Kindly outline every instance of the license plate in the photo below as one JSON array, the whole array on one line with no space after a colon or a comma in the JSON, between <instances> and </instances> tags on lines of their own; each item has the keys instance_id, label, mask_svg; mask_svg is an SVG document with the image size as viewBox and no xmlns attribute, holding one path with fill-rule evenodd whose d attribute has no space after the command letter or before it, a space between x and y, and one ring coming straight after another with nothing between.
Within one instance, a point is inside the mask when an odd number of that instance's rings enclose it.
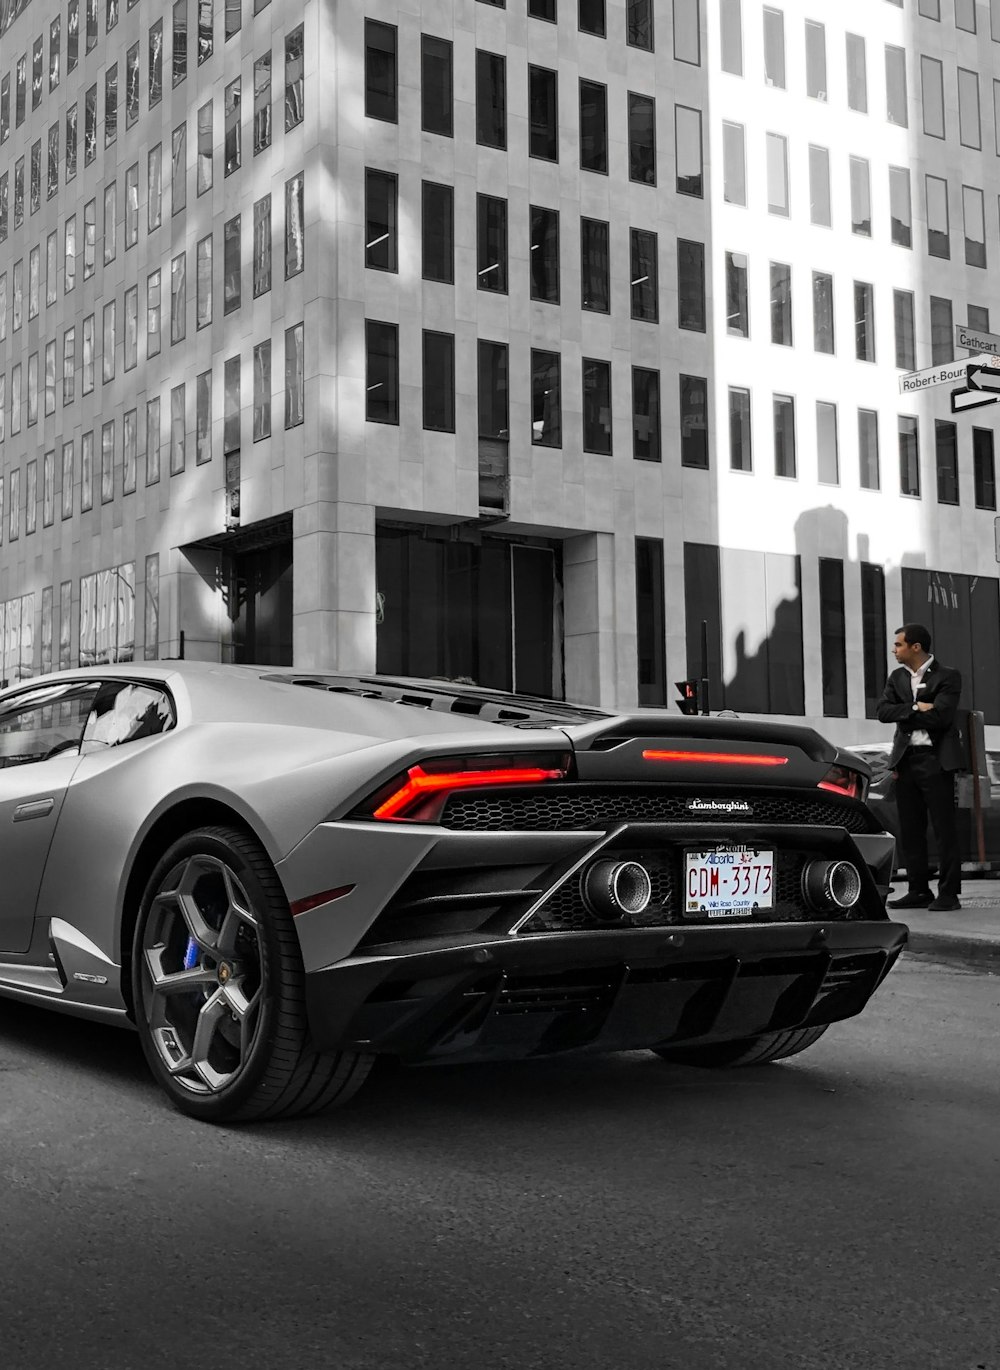
<instances>
[{"instance_id":1,"label":"license plate","mask_svg":"<svg viewBox=\"0 0 1000 1370\"><path fill-rule=\"evenodd\" d=\"M757 909L771 909L773 905L774 873L774 851L740 847L716 849L686 853L684 912L686 916L706 916L710 918L725 918L745 916Z\"/></svg>"}]
</instances>

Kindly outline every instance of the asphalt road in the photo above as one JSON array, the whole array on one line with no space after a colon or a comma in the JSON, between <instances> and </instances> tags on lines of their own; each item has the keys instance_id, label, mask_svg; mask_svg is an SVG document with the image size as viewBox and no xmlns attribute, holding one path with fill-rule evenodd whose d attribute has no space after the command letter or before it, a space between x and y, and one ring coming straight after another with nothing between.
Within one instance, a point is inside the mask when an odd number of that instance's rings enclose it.
<instances>
[{"instance_id":1,"label":"asphalt road","mask_svg":"<svg viewBox=\"0 0 1000 1370\"><path fill-rule=\"evenodd\" d=\"M905 960L861 1018L840 1026L796 1061L755 1071L705 1072L665 1066L650 1054L524 1065L395 1072L373 1079L347 1109L314 1121L223 1131L194 1123L171 1111L146 1076L135 1037L0 1002L0 1364L5 1370L57 1366L81 1370L200 1366L564 1370L810 1370L976 1370L1000 1370L1000 977Z\"/></svg>"}]
</instances>

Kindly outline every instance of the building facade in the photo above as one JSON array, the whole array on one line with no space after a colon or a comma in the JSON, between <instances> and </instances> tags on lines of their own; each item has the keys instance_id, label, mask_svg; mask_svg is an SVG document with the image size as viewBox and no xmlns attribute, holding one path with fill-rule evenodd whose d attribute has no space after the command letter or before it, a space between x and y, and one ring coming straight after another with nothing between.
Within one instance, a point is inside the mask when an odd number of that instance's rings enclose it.
<instances>
[{"instance_id":1,"label":"building facade","mask_svg":"<svg viewBox=\"0 0 1000 1370\"><path fill-rule=\"evenodd\" d=\"M1000 231L1000 2L991 0L845 0L836 11L747 0L176 0L0 0L0 603L5 681L83 662L175 656L452 677L617 706L671 703L674 679L701 675L704 642L713 707L805 718L844 742L883 735L872 717L897 622L929 620L942 655L966 673L968 703L1000 725L1000 649L993 407L951 413L956 360L998 354Z\"/></svg>"}]
</instances>

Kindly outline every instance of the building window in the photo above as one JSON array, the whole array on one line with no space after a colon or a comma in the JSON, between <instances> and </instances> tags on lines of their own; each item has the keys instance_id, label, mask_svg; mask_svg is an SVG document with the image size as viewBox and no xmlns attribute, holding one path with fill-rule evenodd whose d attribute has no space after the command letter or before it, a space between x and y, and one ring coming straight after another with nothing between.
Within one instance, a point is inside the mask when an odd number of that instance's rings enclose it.
<instances>
[{"instance_id":1,"label":"building window","mask_svg":"<svg viewBox=\"0 0 1000 1370\"><path fill-rule=\"evenodd\" d=\"M788 217L789 213L789 201L787 139L783 134L767 133L766 138L767 164L768 208L769 213Z\"/></svg>"},{"instance_id":2,"label":"building window","mask_svg":"<svg viewBox=\"0 0 1000 1370\"><path fill-rule=\"evenodd\" d=\"M225 0L224 13L224 36L226 42L241 30L241 18L242 0Z\"/></svg>"},{"instance_id":3,"label":"building window","mask_svg":"<svg viewBox=\"0 0 1000 1370\"><path fill-rule=\"evenodd\" d=\"M150 27L148 39L148 55L149 109L153 108L162 98L163 23L163 19L159 19Z\"/></svg>"},{"instance_id":4,"label":"building window","mask_svg":"<svg viewBox=\"0 0 1000 1370\"><path fill-rule=\"evenodd\" d=\"M580 80L580 168L607 175L608 167L607 114L607 91L605 86L597 83Z\"/></svg>"},{"instance_id":5,"label":"building window","mask_svg":"<svg viewBox=\"0 0 1000 1370\"><path fill-rule=\"evenodd\" d=\"M171 345L184 341L186 334L186 251L172 258L171 269Z\"/></svg>"},{"instance_id":6,"label":"building window","mask_svg":"<svg viewBox=\"0 0 1000 1370\"><path fill-rule=\"evenodd\" d=\"M88 279L93 276L96 268L96 202L92 199L84 206L84 280Z\"/></svg>"},{"instance_id":7,"label":"building window","mask_svg":"<svg viewBox=\"0 0 1000 1370\"><path fill-rule=\"evenodd\" d=\"M559 448L562 444L561 419L561 377L560 358L558 353L532 349L531 355L532 413L532 444Z\"/></svg>"},{"instance_id":8,"label":"building window","mask_svg":"<svg viewBox=\"0 0 1000 1370\"><path fill-rule=\"evenodd\" d=\"M923 130L925 134L941 139L945 138L945 121L942 62L922 54L920 59L921 73L921 86L923 110Z\"/></svg>"},{"instance_id":9,"label":"building window","mask_svg":"<svg viewBox=\"0 0 1000 1370\"><path fill-rule=\"evenodd\" d=\"M806 92L808 97L823 101L827 101L827 68L824 24L806 19L805 25L806 71Z\"/></svg>"},{"instance_id":10,"label":"building window","mask_svg":"<svg viewBox=\"0 0 1000 1370\"><path fill-rule=\"evenodd\" d=\"M97 88L95 84L89 88L85 95L84 161L86 166L91 164L96 158L97 146Z\"/></svg>"},{"instance_id":11,"label":"building window","mask_svg":"<svg viewBox=\"0 0 1000 1370\"><path fill-rule=\"evenodd\" d=\"M187 71L187 16L188 0L175 0L173 7L172 83L174 88L185 80Z\"/></svg>"},{"instance_id":12,"label":"building window","mask_svg":"<svg viewBox=\"0 0 1000 1370\"><path fill-rule=\"evenodd\" d=\"M674 56L675 60L697 66L701 65L700 36L700 0L673 0L673 22Z\"/></svg>"},{"instance_id":13,"label":"building window","mask_svg":"<svg viewBox=\"0 0 1000 1370\"><path fill-rule=\"evenodd\" d=\"M453 44L449 41L423 33L421 40L421 126L424 131L448 137L453 137ZM534 102L534 86L531 85L531 98ZM532 118L535 109L532 102ZM529 68L531 73L538 68Z\"/></svg>"},{"instance_id":14,"label":"building window","mask_svg":"<svg viewBox=\"0 0 1000 1370\"><path fill-rule=\"evenodd\" d=\"M149 151L147 161L147 231L151 232L160 226L161 220L162 188L162 145L158 144Z\"/></svg>"},{"instance_id":15,"label":"building window","mask_svg":"<svg viewBox=\"0 0 1000 1370\"><path fill-rule=\"evenodd\" d=\"M223 371L223 396L224 402L223 425L223 456L239 452L241 447L241 358L239 354L225 359Z\"/></svg>"},{"instance_id":16,"label":"building window","mask_svg":"<svg viewBox=\"0 0 1000 1370\"><path fill-rule=\"evenodd\" d=\"M254 346L253 355L254 379L253 439L254 442L268 438L271 434L271 340L267 339Z\"/></svg>"},{"instance_id":17,"label":"building window","mask_svg":"<svg viewBox=\"0 0 1000 1370\"><path fill-rule=\"evenodd\" d=\"M908 127L908 114L905 48L887 44L885 48L886 102L886 113L888 122L903 127Z\"/></svg>"},{"instance_id":18,"label":"building window","mask_svg":"<svg viewBox=\"0 0 1000 1370\"><path fill-rule=\"evenodd\" d=\"M47 236L46 245L46 306L56 304L58 293L58 254L57 233L54 231Z\"/></svg>"},{"instance_id":19,"label":"building window","mask_svg":"<svg viewBox=\"0 0 1000 1370\"><path fill-rule=\"evenodd\" d=\"M66 65L67 74L75 70L78 63L79 53L79 32L80 28L79 9L79 0L69 0L67 11L67 26Z\"/></svg>"},{"instance_id":20,"label":"building window","mask_svg":"<svg viewBox=\"0 0 1000 1370\"><path fill-rule=\"evenodd\" d=\"M62 479L61 502L61 515L63 519L71 518L73 513L74 491L74 444L72 440L64 442L62 449Z\"/></svg>"},{"instance_id":21,"label":"building window","mask_svg":"<svg viewBox=\"0 0 1000 1370\"><path fill-rule=\"evenodd\" d=\"M896 366L907 371L913 371L916 365L915 350L914 294L908 291L894 290L893 295L895 334L895 344Z\"/></svg>"},{"instance_id":22,"label":"building window","mask_svg":"<svg viewBox=\"0 0 1000 1370\"><path fill-rule=\"evenodd\" d=\"M752 472L751 406L749 389L729 387L728 394L729 429L730 433L730 465L732 470Z\"/></svg>"},{"instance_id":23,"label":"building window","mask_svg":"<svg viewBox=\"0 0 1000 1370\"><path fill-rule=\"evenodd\" d=\"M138 206L138 162L126 169L125 182L125 211L124 230L125 248L126 252L137 243L139 215Z\"/></svg>"},{"instance_id":24,"label":"building window","mask_svg":"<svg viewBox=\"0 0 1000 1370\"><path fill-rule=\"evenodd\" d=\"M213 291L213 241L211 233L200 240L196 246L196 331L211 324L213 315L212 301Z\"/></svg>"},{"instance_id":25,"label":"building window","mask_svg":"<svg viewBox=\"0 0 1000 1370\"><path fill-rule=\"evenodd\" d=\"M814 225L830 227L832 223L829 150L825 147L809 145L810 221Z\"/></svg>"},{"instance_id":26,"label":"building window","mask_svg":"<svg viewBox=\"0 0 1000 1370\"><path fill-rule=\"evenodd\" d=\"M981 129L979 91L979 78L976 72L958 67L959 126L960 130L960 142L965 146L976 149L981 149Z\"/></svg>"},{"instance_id":27,"label":"building window","mask_svg":"<svg viewBox=\"0 0 1000 1370\"><path fill-rule=\"evenodd\" d=\"M864 37L851 33L846 33L846 53L848 100L848 107L857 112L867 113L867 87L866 46Z\"/></svg>"},{"instance_id":28,"label":"building window","mask_svg":"<svg viewBox=\"0 0 1000 1370\"><path fill-rule=\"evenodd\" d=\"M453 186L424 181L422 185L422 273L423 279L452 284L454 278L454 195Z\"/></svg>"},{"instance_id":29,"label":"building window","mask_svg":"<svg viewBox=\"0 0 1000 1370\"><path fill-rule=\"evenodd\" d=\"M214 41L214 0L197 0L198 26L198 49L197 64L201 65L213 55Z\"/></svg>"},{"instance_id":30,"label":"building window","mask_svg":"<svg viewBox=\"0 0 1000 1370\"><path fill-rule=\"evenodd\" d=\"M305 250L304 245L304 172L300 171L285 184L285 278L289 279L303 271Z\"/></svg>"},{"instance_id":31,"label":"building window","mask_svg":"<svg viewBox=\"0 0 1000 1370\"><path fill-rule=\"evenodd\" d=\"M910 173L908 168L890 166L889 171L891 238L893 243L908 248L912 247L912 217L910 179Z\"/></svg>"},{"instance_id":32,"label":"building window","mask_svg":"<svg viewBox=\"0 0 1000 1370\"><path fill-rule=\"evenodd\" d=\"M255 156L271 145L272 136L271 81L271 52L269 50L254 62L254 112L253 135Z\"/></svg>"},{"instance_id":33,"label":"building window","mask_svg":"<svg viewBox=\"0 0 1000 1370\"><path fill-rule=\"evenodd\" d=\"M919 446L918 441L918 421L916 416L898 415L898 438L900 473L900 494L920 498Z\"/></svg>"},{"instance_id":34,"label":"building window","mask_svg":"<svg viewBox=\"0 0 1000 1370\"><path fill-rule=\"evenodd\" d=\"M743 206L747 203L746 151L745 146L745 125L723 121L723 168L724 198L727 203Z\"/></svg>"},{"instance_id":35,"label":"building window","mask_svg":"<svg viewBox=\"0 0 1000 1370\"><path fill-rule=\"evenodd\" d=\"M397 27L366 18L365 25L365 112L368 117L395 123L398 119L397 92Z\"/></svg>"},{"instance_id":36,"label":"building window","mask_svg":"<svg viewBox=\"0 0 1000 1370\"><path fill-rule=\"evenodd\" d=\"M657 234L647 230L632 229L630 233L631 243L631 318L654 323L658 322L658 295Z\"/></svg>"},{"instance_id":37,"label":"building window","mask_svg":"<svg viewBox=\"0 0 1000 1370\"><path fill-rule=\"evenodd\" d=\"M817 401L816 408L817 442L817 469L818 481L823 484L840 485L837 405L831 402Z\"/></svg>"},{"instance_id":38,"label":"building window","mask_svg":"<svg viewBox=\"0 0 1000 1370\"><path fill-rule=\"evenodd\" d=\"M705 256L703 243L679 238L677 242L678 298L678 327L686 330L706 332Z\"/></svg>"},{"instance_id":39,"label":"building window","mask_svg":"<svg viewBox=\"0 0 1000 1370\"><path fill-rule=\"evenodd\" d=\"M509 442L509 361L507 344L480 339L478 346L478 422L480 439Z\"/></svg>"},{"instance_id":40,"label":"building window","mask_svg":"<svg viewBox=\"0 0 1000 1370\"><path fill-rule=\"evenodd\" d=\"M137 411L133 409L126 412L123 419L123 494L135 493L136 483L137 436Z\"/></svg>"},{"instance_id":41,"label":"building window","mask_svg":"<svg viewBox=\"0 0 1000 1370\"><path fill-rule=\"evenodd\" d=\"M366 183L365 201L366 207L365 263L368 268L392 272L397 272L397 178L394 174L367 168L365 173Z\"/></svg>"},{"instance_id":42,"label":"building window","mask_svg":"<svg viewBox=\"0 0 1000 1370\"><path fill-rule=\"evenodd\" d=\"M395 324L366 320L366 419L371 422L394 424L399 423L398 400L398 328Z\"/></svg>"},{"instance_id":43,"label":"building window","mask_svg":"<svg viewBox=\"0 0 1000 1370\"><path fill-rule=\"evenodd\" d=\"M771 262L770 270L771 341L776 345L793 346L791 284L791 266L787 264Z\"/></svg>"},{"instance_id":44,"label":"building window","mask_svg":"<svg viewBox=\"0 0 1000 1370\"><path fill-rule=\"evenodd\" d=\"M156 269L147 276L147 305L146 309L147 325L147 345L146 352L147 358L152 358L160 353L160 343L161 329L160 325L161 289L160 270Z\"/></svg>"},{"instance_id":45,"label":"building window","mask_svg":"<svg viewBox=\"0 0 1000 1370\"><path fill-rule=\"evenodd\" d=\"M286 36L285 47L285 130L287 133L304 121L304 26L300 24Z\"/></svg>"},{"instance_id":46,"label":"building window","mask_svg":"<svg viewBox=\"0 0 1000 1370\"><path fill-rule=\"evenodd\" d=\"M957 429L954 423L935 419L935 444L937 483L937 499L939 503L955 505L959 504L959 490L957 444Z\"/></svg>"},{"instance_id":47,"label":"building window","mask_svg":"<svg viewBox=\"0 0 1000 1370\"><path fill-rule=\"evenodd\" d=\"M271 195L266 195L254 203L253 220L253 296L256 298L271 290L271 246L272 242L271 227Z\"/></svg>"},{"instance_id":48,"label":"building window","mask_svg":"<svg viewBox=\"0 0 1000 1370\"><path fill-rule=\"evenodd\" d=\"M67 183L74 179L77 171L77 107L74 103L67 111L65 125L66 158L65 177Z\"/></svg>"},{"instance_id":49,"label":"building window","mask_svg":"<svg viewBox=\"0 0 1000 1370\"><path fill-rule=\"evenodd\" d=\"M679 407L681 430L681 466L703 469L709 468L707 378L682 374L679 378Z\"/></svg>"},{"instance_id":50,"label":"building window","mask_svg":"<svg viewBox=\"0 0 1000 1370\"><path fill-rule=\"evenodd\" d=\"M476 49L476 139L478 144L499 149L506 149L506 109L505 58L500 55Z\"/></svg>"},{"instance_id":51,"label":"building window","mask_svg":"<svg viewBox=\"0 0 1000 1370\"><path fill-rule=\"evenodd\" d=\"M967 326L970 330L984 333L989 331L989 311L988 307L970 304L967 307Z\"/></svg>"},{"instance_id":52,"label":"building window","mask_svg":"<svg viewBox=\"0 0 1000 1370\"><path fill-rule=\"evenodd\" d=\"M160 476L161 418L159 396L147 401L146 408L146 485L158 483Z\"/></svg>"},{"instance_id":53,"label":"building window","mask_svg":"<svg viewBox=\"0 0 1000 1370\"><path fill-rule=\"evenodd\" d=\"M210 100L200 107L197 114L197 167L196 192L199 197L213 186L213 149L214 145L213 124L213 101Z\"/></svg>"},{"instance_id":54,"label":"building window","mask_svg":"<svg viewBox=\"0 0 1000 1370\"><path fill-rule=\"evenodd\" d=\"M237 78L225 87L224 98L224 174L226 178L241 167L241 78Z\"/></svg>"},{"instance_id":55,"label":"building window","mask_svg":"<svg viewBox=\"0 0 1000 1370\"><path fill-rule=\"evenodd\" d=\"M748 258L744 253L727 252L725 256L726 276L726 298L727 332L730 336L749 338L748 287Z\"/></svg>"},{"instance_id":56,"label":"building window","mask_svg":"<svg viewBox=\"0 0 1000 1370\"><path fill-rule=\"evenodd\" d=\"M918 0L918 12L922 17L926 17L936 21L940 21L940 0Z\"/></svg>"},{"instance_id":57,"label":"building window","mask_svg":"<svg viewBox=\"0 0 1000 1370\"><path fill-rule=\"evenodd\" d=\"M170 465L170 476L183 473L186 463L186 408L185 385L181 383L171 389Z\"/></svg>"},{"instance_id":58,"label":"building window","mask_svg":"<svg viewBox=\"0 0 1000 1370\"><path fill-rule=\"evenodd\" d=\"M560 299L559 262L559 211L530 205L530 233L529 256L530 291L532 299L558 304Z\"/></svg>"},{"instance_id":59,"label":"building window","mask_svg":"<svg viewBox=\"0 0 1000 1370\"><path fill-rule=\"evenodd\" d=\"M94 435L92 430L82 435L81 446L81 512L91 509L93 505L94 455Z\"/></svg>"},{"instance_id":60,"label":"building window","mask_svg":"<svg viewBox=\"0 0 1000 1370\"><path fill-rule=\"evenodd\" d=\"M666 706L665 609L664 553L662 539L636 538L635 543L637 673L639 707Z\"/></svg>"},{"instance_id":61,"label":"building window","mask_svg":"<svg viewBox=\"0 0 1000 1370\"><path fill-rule=\"evenodd\" d=\"M820 633L823 712L828 717L848 717L846 652L847 644L844 592L844 567L842 559L821 558L819 562Z\"/></svg>"},{"instance_id":62,"label":"building window","mask_svg":"<svg viewBox=\"0 0 1000 1370\"><path fill-rule=\"evenodd\" d=\"M66 221L64 233L64 293L70 293L75 287L76 263L76 221L75 216L71 216ZM0 330L0 337L4 336Z\"/></svg>"},{"instance_id":63,"label":"building window","mask_svg":"<svg viewBox=\"0 0 1000 1370\"><path fill-rule=\"evenodd\" d=\"M661 457L660 376L659 371L633 366L632 374L633 452L633 459L659 462Z\"/></svg>"},{"instance_id":64,"label":"building window","mask_svg":"<svg viewBox=\"0 0 1000 1370\"><path fill-rule=\"evenodd\" d=\"M455 432L455 339L454 334L424 330L423 335L423 427L429 431Z\"/></svg>"},{"instance_id":65,"label":"building window","mask_svg":"<svg viewBox=\"0 0 1000 1370\"><path fill-rule=\"evenodd\" d=\"M927 175L925 179L928 246L929 255L946 259L950 258L950 247L947 181L942 178Z\"/></svg>"},{"instance_id":66,"label":"building window","mask_svg":"<svg viewBox=\"0 0 1000 1370\"><path fill-rule=\"evenodd\" d=\"M874 718L884 686L886 671L886 620L884 574L882 566L861 562L862 637L866 718Z\"/></svg>"},{"instance_id":67,"label":"building window","mask_svg":"<svg viewBox=\"0 0 1000 1370\"><path fill-rule=\"evenodd\" d=\"M536 66L529 66L528 72L529 86L529 156L554 162L558 160L558 121L557 72Z\"/></svg>"},{"instance_id":68,"label":"building window","mask_svg":"<svg viewBox=\"0 0 1000 1370\"><path fill-rule=\"evenodd\" d=\"M113 502L114 496L115 425L114 419L102 424L101 443L101 504Z\"/></svg>"},{"instance_id":69,"label":"building window","mask_svg":"<svg viewBox=\"0 0 1000 1370\"><path fill-rule=\"evenodd\" d=\"M224 250L224 315L229 315L241 307L241 216L237 215L225 222L223 230ZM268 261L268 276L270 271L270 266Z\"/></svg>"},{"instance_id":70,"label":"building window","mask_svg":"<svg viewBox=\"0 0 1000 1370\"><path fill-rule=\"evenodd\" d=\"M124 368L126 372L136 368L138 357L138 286L133 286L125 291L124 300L125 323L124 334Z\"/></svg>"},{"instance_id":71,"label":"building window","mask_svg":"<svg viewBox=\"0 0 1000 1370\"><path fill-rule=\"evenodd\" d=\"M703 193L702 115L700 110L675 104L675 131L676 193L702 197Z\"/></svg>"},{"instance_id":72,"label":"building window","mask_svg":"<svg viewBox=\"0 0 1000 1370\"><path fill-rule=\"evenodd\" d=\"M996 511L996 490L994 444L994 435L992 429L973 428L974 487L976 508Z\"/></svg>"},{"instance_id":73,"label":"building window","mask_svg":"<svg viewBox=\"0 0 1000 1370\"><path fill-rule=\"evenodd\" d=\"M212 401L212 372L210 370L198 374L196 378L196 465L208 463L211 459Z\"/></svg>"},{"instance_id":74,"label":"building window","mask_svg":"<svg viewBox=\"0 0 1000 1370\"><path fill-rule=\"evenodd\" d=\"M60 127L58 121L50 127L48 135L47 182L47 199L53 198L58 190L59 144Z\"/></svg>"},{"instance_id":75,"label":"building window","mask_svg":"<svg viewBox=\"0 0 1000 1370\"><path fill-rule=\"evenodd\" d=\"M552 23L557 23L557 0L528 0L528 15Z\"/></svg>"},{"instance_id":76,"label":"building window","mask_svg":"<svg viewBox=\"0 0 1000 1370\"><path fill-rule=\"evenodd\" d=\"M606 37L606 27L605 0L578 0L578 26L581 31L599 37Z\"/></svg>"},{"instance_id":77,"label":"building window","mask_svg":"<svg viewBox=\"0 0 1000 1370\"><path fill-rule=\"evenodd\" d=\"M606 455L612 455L611 366L610 362L586 358L582 362L583 380L583 446L585 451Z\"/></svg>"},{"instance_id":78,"label":"building window","mask_svg":"<svg viewBox=\"0 0 1000 1370\"><path fill-rule=\"evenodd\" d=\"M985 221L983 192L978 188L962 186L965 247L965 260L967 265L986 268Z\"/></svg>"},{"instance_id":79,"label":"building window","mask_svg":"<svg viewBox=\"0 0 1000 1370\"><path fill-rule=\"evenodd\" d=\"M871 236L871 198L870 165L868 159L850 156L850 177L852 232L862 236Z\"/></svg>"},{"instance_id":80,"label":"building window","mask_svg":"<svg viewBox=\"0 0 1000 1370\"><path fill-rule=\"evenodd\" d=\"M954 335L952 305L951 300L931 295L930 300L932 355L931 361L934 366L949 363L954 360Z\"/></svg>"},{"instance_id":81,"label":"building window","mask_svg":"<svg viewBox=\"0 0 1000 1370\"><path fill-rule=\"evenodd\" d=\"M44 362L44 414L48 416L55 413L56 403L56 340L45 343Z\"/></svg>"},{"instance_id":82,"label":"building window","mask_svg":"<svg viewBox=\"0 0 1000 1370\"><path fill-rule=\"evenodd\" d=\"M606 313L610 310L609 224L603 221L581 218L581 305L583 309Z\"/></svg>"},{"instance_id":83,"label":"building window","mask_svg":"<svg viewBox=\"0 0 1000 1370\"><path fill-rule=\"evenodd\" d=\"M186 122L173 131L172 140L171 181L172 203L170 213L174 216L186 208L186 174L187 170L186 151Z\"/></svg>"},{"instance_id":84,"label":"building window","mask_svg":"<svg viewBox=\"0 0 1000 1370\"><path fill-rule=\"evenodd\" d=\"M485 195L477 195L477 284L479 289L502 293L507 293L507 200Z\"/></svg>"},{"instance_id":85,"label":"building window","mask_svg":"<svg viewBox=\"0 0 1000 1370\"><path fill-rule=\"evenodd\" d=\"M784 16L781 10L764 7L763 15L764 65L766 85L784 89L786 84L785 65Z\"/></svg>"},{"instance_id":86,"label":"building window","mask_svg":"<svg viewBox=\"0 0 1000 1370\"><path fill-rule=\"evenodd\" d=\"M627 0L626 9L626 40L628 45L652 52L654 48L653 0Z\"/></svg>"},{"instance_id":87,"label":"building window","mask_svg":"<svg viewBox=\"0 0 1000 1370\"><path fill-rule=\"evenodd\" d=\"M28 321L30 321L37 317L39 312L40 292L40 247L34 246L29 253Z\"/></svg>"},{"instance_id":88,"label":"building window","mask_svg":"<svg viewBox=\"0 0 1000 1370\"><path fill-rule=\"evenodd\" d=\"M68 327L64 333L63 346L63 372L62 399L63 407L72 404L75 398L75 327Z\"/></svg>"},{"instance_id":89,"label":"building window","mask_svg":"<svg viewBox=\"0 0 1000 1370\"><path fill-rule=\"evenodd\" d=\"M874 310L873 295L873 286L869 283L854 281L854 304L856 359L864 361L875 362Z\"/></svg>"},{"instance_id":90,"label":"building window","mask_svg":"<svg viewBox=\"0 0 1000 1370\"><path fill-rule=\"evenodd\" d=\"M645 95L635 95L629 91L629 179L641 185L656 185L656 101ZM697 170L691 170L695 156L685 141L685 173L699 177L699 189L688 190L688 195L700 195L701 161L701 113L696 110L688 110L689 114L697 114ZM690 125L686 123L683 134L678 122L678 191L681 174L681 137L690 137Z\"/></svg>"},{"instance_id":91,"label":"building window","mask_svg":"<svg viewBox=\"0 0 1000 1370\"><path fill-rule=\"evenodd\" d=\"M721 64L723 72L743 77L742 9L741 0L720 0L720 26Z\"/></svg>"},{"instance_id":92,"label":"building window","mask_svg":"<svg viewBox=\"0 0 1000 1370\"><path fill-rule=\"evenodd\" d=\"M791 396L774 394L773 399L773 415L775 475L784 478L795 478L797 473L795 427L794 400Z\"/></svg>"}]
</instances>

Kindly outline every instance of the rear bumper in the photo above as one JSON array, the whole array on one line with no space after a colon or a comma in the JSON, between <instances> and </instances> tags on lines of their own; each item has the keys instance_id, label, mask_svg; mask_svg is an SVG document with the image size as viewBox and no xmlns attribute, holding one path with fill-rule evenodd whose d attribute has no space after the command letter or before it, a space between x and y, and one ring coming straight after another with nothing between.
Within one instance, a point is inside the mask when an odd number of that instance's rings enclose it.
<instances>
[{"instance_id":1,"label":"rear bumper","mask_svg":"<svg viewBox=\"0 0 1000 1370\"><path fill-rule=\"evenodd\" d=\"M320 1049L354 1049L399 1055L411 1061L452 1062L531 1057L573 1050L610 1051L743 1038L763 1032L837 1021L860 1013L906 943L907 929L901 924L875 920L716 927L654 928L489 938L461 943L395 944L307 974L307 1005L313 1038Z\"/></svg>"}]
</instances>

